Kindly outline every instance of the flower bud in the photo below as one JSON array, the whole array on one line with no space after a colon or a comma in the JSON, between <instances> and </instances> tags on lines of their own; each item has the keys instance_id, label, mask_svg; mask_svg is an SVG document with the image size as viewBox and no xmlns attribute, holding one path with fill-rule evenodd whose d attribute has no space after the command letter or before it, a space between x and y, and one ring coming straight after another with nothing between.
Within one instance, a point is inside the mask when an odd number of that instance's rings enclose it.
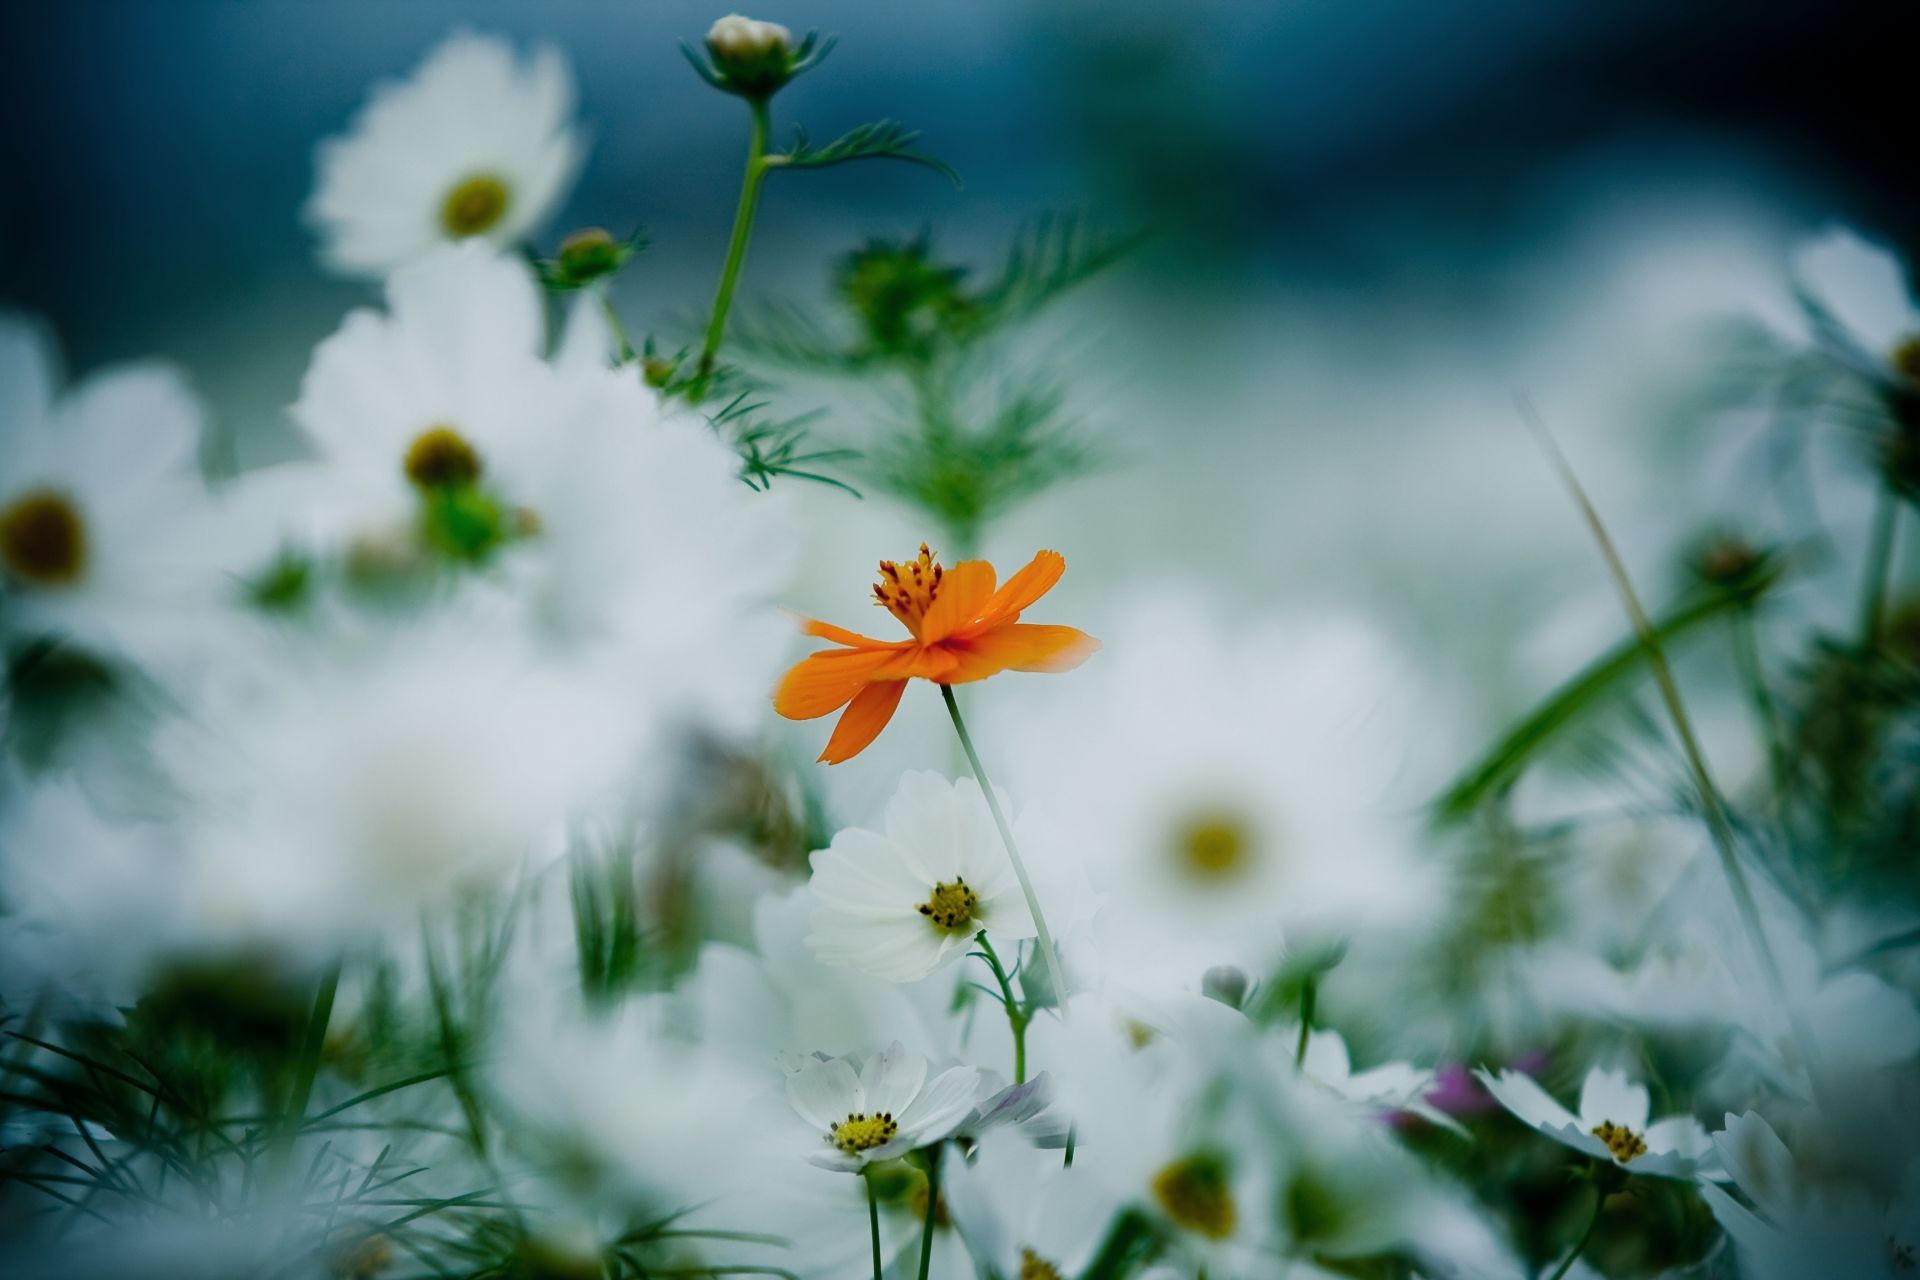
<instances>
[{"instance_id":1,"label":"flower bud","mask_svg":"<svg viewBox=\"0 0 1920 1280\"><path fill-rule=\"evenodd\" d=\"M736 13L717 20L710 29L706 38L708 48L723 68L737 64L758 63L776 54L784 55L791 46L792 35L789 29L777 23L755 20Z\"/></svg>"},{"instance_id":2,"label":"flower bud","mask_svg":"<svg viewBox=\"0 0 1920 1280\"><path fill-rule=\"evenodd\" d=\"M714 23L704 41L712 66L694 65L709 82L725 91L754 100L765 100L825 52L811 34L796 46L791 30L779 24L751 19L738 14L730 14Z\"/></svg>"},{"instance_id":3,"label":"flower bud","mask_svg":"<svg viewBox=\"0 0 1920 1280\"><path fill-rule=\"evenodd\" d=\"M1222 965L1209 968L1202 977L1202 994L1233 1009L1243 1009L1250 988L1249 976L1242 970L1232 965Z\"/></svg>"},{"instance_id":4,"label":"flower bud","mask_svg":"<svg viewBox=\"0 0 1920 1280\"><path fill-rule=\"evenodd\" d=\"M559 251L559 265L569 278L582 282L609 273L618 268L622 261L621 246L607 230L595 227L576 231L562 241Z\"/></svg>"}]
</instances>

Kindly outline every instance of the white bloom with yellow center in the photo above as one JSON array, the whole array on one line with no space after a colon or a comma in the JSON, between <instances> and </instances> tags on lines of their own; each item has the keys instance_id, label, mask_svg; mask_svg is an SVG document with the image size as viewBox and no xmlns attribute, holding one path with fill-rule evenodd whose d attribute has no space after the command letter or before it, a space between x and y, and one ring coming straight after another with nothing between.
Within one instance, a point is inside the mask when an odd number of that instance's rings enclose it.
<instances>
[{"instance_id":1,"label":"white bloom with yellow center","mask_svg":"<svg viewBox=\"0 0 1920 1280\"><path fill-rule=\"evenodd\" d=\"M460 31L435 48L407 80L377 86L346 134L323 142L317 154L318 181L306 214L324 240L322 254L329 267L344 273L378 277L419 259L445 242L477 237L504 248L524 240L564 199L578 169L585 145L574 123L575 93L572 75L558 51L544 47L525 60L502 38Z\"/></svg>"},{"instance_id":2,"label":"white bloom with yellow center","mask_svg":"<svg viewBox=\"0 0 1920 1280\"><path fill-rule=\"evenodd\" d=\"M1014 1280L1057 1280L1083 1275L1101 1246L1108 1225L1122 1204L1110 1185L1089 1169L1065 1166L1057 1151L1037 1149L1011 1131L1001 1130L982 1135L971 1160L951 1158L943 1166L943 1186L954 1220L977 1262L992 1273Z\"/></svg>"},{"instance_id":3,"label":"white bloom with yellow center","mask_svg":"<svg viewBox=\"0 0 1920 1280\"><path fill-rule=\"evenodd\" d=\"M1719 1174L1720 1164L1704 1128L1690 1115L1675 1115L1649 1123L1650 1102L1646 1087L1630 1081L1623 1073L1597 1067L1589 1071L1582 1087L1577 1115L1563 1106L1529 1076L1507 1068L1497 1076L1481 1068L1476 1074L1495 1099L1513 1115L1553 1139L1595 1159L1610 1162L1632 1173L1683 1180Z\"/></svg>"},{"instance_id":4,"label":"white bloom with yellow center","mask_svg":"<svg viewBox=\"0 0 1920 1280\"><path fill-rule=\"evenodd\" d=\"M952 1066L929 1079L929 1063L896 1042L856 1067L850 1058L812 1059L787 1074L786 1091L793 1109L820 1134L820 1142L807 1159L822 1167L856 1173L867 1164L894 1158L948 1138L970 1118L987 1093L987 1081L976 1067Z\"/></svg>"},{"instance_id":5,"label":"white bloom with yellow center","mask_svg":"<svg viewBox=\"0 0 1920 1280\"><path fill-rule=\"evenodd\" d=\"M808 944L824 963L854 967L897 982L912 982L967 953L980 931L1009 942L1034 936L1035 930L981 791L971 778L952 782L937 774L923 771L905 774L886 808L883 833L854 828L839 831L829 848L813 853L811 890L816 902Z\"/></svg>"},{"instance_id":6,"label":"white bloom with yellow center","mask_svg":"<svg viewBox=\"0 0 1920 1280\"><path fill-rule=\"evenodd\" d=\"M203 412L180 376L165 367L141 365L102 370L62 393L52 346L35 324L0 314L0 598L7 628L30 636L63 638L104 656L125 656L148 665L168 664L195 654L209 624L217 624L237 600L236 575L269 544L233 524L231 508L209 494L197 467Z\"/></svg>"},{"instance_id":7,"label":"white bloom with yellow center","mask_svg":"<svg viewBox=\"0 0 1920 1280\"><path fill-rule=\"evenodd\" d=\"M1920 311L1898 258L1891 251L1844 228L1832 227L1799 247L1793 258L1793 276L1802 298L1813 314L1816 330L1849 363L1876 380L1920 388Z\"/></svg>"}]
</instances>

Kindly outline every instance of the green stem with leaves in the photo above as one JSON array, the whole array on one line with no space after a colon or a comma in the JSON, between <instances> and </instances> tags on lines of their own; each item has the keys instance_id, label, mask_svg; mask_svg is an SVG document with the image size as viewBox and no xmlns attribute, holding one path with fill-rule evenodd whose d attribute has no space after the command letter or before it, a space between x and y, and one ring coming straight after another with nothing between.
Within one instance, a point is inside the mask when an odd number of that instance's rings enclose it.
<instances>
[{"instance_id":1,"label":"green stem with leaves","mask_svg":"<svg viewBox=\"0 0 1920 1280\"><path fill-rule=\"evenodd\" d=\"M1024 1008L1013 992L1009 975L989 942L986 932L982 930L976 936L981 958L988 964L1000 989L1000 996L1007 1015L1014 1046L1014 1085L1023 1084L1026 1079L1026 1060L1025 1033L1031 1019L1031 1013Z\"/></svg>"},{"instance_id":2,"label":"green stem with leaves","mask_svg":"<svg viewBox=\"0 0 1920 1280\"><path fill-rule=\"evenodd\" d=\"M697 369L697 376L702 390L713 369L724 336L729 310L750 239L762 183L769 166L767 146L770 129L770 109L765 99L749 99L751 126L747 160L728 249Z\"/></svg>"},{"instance_id":3,"label":"green stem with leaves","mask_svg":"<svg viewBox=\"0 0 1920 1280\"><path fill-rule=\"evenodd\" d=\"M1046 969L1055 1004L1065 1017L1067 991L1054 943L1028 872L1018 851L1010 828L965 725L951 685L940 684L941 692L963 750L997 827L1035 926L1039 947Z\"/></svg>"}]
</instances>

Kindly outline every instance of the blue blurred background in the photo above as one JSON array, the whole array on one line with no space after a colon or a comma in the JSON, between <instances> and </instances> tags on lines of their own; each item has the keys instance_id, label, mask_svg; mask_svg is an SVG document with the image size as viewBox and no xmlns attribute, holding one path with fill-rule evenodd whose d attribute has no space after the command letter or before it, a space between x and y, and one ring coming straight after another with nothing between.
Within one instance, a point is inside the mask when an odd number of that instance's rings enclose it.
<instances>
[{"instance_id":1,"label":"blue blurred background","mask_svg":"<svg viewBox=\"0 0 1920 1280\"><path fill-rule=\"evenodd\" d=\"M1866 3L1423 3L1416 0L1219 4L943 2L839 4L793 0L752 14L841 37L831 60L779 98L777 128L802 119L816 139L881 115L902 119L966 177L962 190L911 166L863 165L776 182L764 207L743 294L820 300L832 260L868 235L932 230L945 251L985 261L1036 213L1073 209L1112 229L1149 228L1154 238L1063 323L1062 356L1121 465L1022 514L986 550L1074 542L1081 584L1200 569L1277 600L1351 602L1394 620L1434 654L1516 706L1573 655L1514 663L1520 641L1597 583L1590 547L1513 420L1515 391L1538 398L1628 541L1663 555L1721 500L1740 504L1750 491L1700 478L1718 446L1700 420L1674 425L1676 334L1779 280L1792 240L1834 217L1909 244L1920 220L1909 111L1886 107L1910 76L1911 42L1893 5ZM557 44L572 61L593 146L580 184L546 240L578 225L643 226L654 246L619 286L633 324L669 333L706 306L736 195L743 111L698 83L675 44L699 39L720 8L678 0L567 2L64 0L0 8L5 133L0 154L0 302L50 319L75 368L158 353L184 363L247 460L276 457L308 353L371 288L323 274L301 221L316 141L343 129L373 83L405 74L456 25ZM812 495L822 584L919 538L898 509ZM1509 620L1510 638L1486 644L1488 619Z\"/></svg>"}]
</instances>

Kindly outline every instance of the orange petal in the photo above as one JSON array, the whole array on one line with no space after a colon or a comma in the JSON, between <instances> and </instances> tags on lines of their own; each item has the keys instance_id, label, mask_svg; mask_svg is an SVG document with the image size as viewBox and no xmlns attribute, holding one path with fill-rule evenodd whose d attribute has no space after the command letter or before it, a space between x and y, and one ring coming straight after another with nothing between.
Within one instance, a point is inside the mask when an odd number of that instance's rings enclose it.
<instances>
[{"instance_id":1,"label":"orange petal","mask_svg":"<svg viewBox=\"0 0 1920 1280\"><path fill-rule=\"evenodd\" d=\"M906 686L905 680L869 683L851 702L837 724L818 761L831 765L846 761L865 749L885 727L893 715Z\"/></svg>"},{"instance_id":2,"label":"orange petal","mask_svg":"<svg viewBox=\"0 0 1920 1280\"><path fill-rule=\"evenodd\" d=\"M896 649L901 648L912 642L882 642L819 620L800 618L802 632L806 635L820 638L855 649L873 649L877 648Z\"/></svg>"},{"instance_id":3,"label":"orange petal","mask_svg":"<svg viewBox=\"0 0 1920 1280\"><path fill-rule=\"evenodd\" d=\"M922 643L931 644L947 637L978 616L994 593L996 573L987 561L973 560L958 563L944 573L936 596L921 621L918 633Z\"/></svg>"},{"instance_id":4,"label":"orange petal","mask_svg":"<svg viewBox=\"0 0 1920 1280\"><path fill-rule=\"evenodd\" d=\"M812 719L829 714L855 698L872 680L877 670L897 657L892 648L827 650L809 656L789 669L774 693L775 710L781 715L791 719Z\"/></svg>"},{"instance_id":5,"label":"orange petal","mask_svg":"<svg viewBox=\"0 0 1920 1280\"><path fill-rule=\"evenodd\" d=\"M1036 554L1032 561L1007 580L976 614L973 625L962 630L961 634L976 634L980 631L1013 620L1054 586L1063 574L1065 567L1064 557L1055 551L1043 550Z\"/></svg>"},{"instance_id":6,"label":"orange petal","mask_svg":"<svg viewBox=\"0 0 1920 1280\"><path fill-rule=\"evenodd\" d=\"M950 642L960 662L953 672L939 679L946 683L961 683L983 679L1004 670L1052 673L1067 671L1079 665L1100 648L1100 641L1077 629L1065 626L1014 623L997 626L967 640Z\"/></svg>"}]
</instances>

